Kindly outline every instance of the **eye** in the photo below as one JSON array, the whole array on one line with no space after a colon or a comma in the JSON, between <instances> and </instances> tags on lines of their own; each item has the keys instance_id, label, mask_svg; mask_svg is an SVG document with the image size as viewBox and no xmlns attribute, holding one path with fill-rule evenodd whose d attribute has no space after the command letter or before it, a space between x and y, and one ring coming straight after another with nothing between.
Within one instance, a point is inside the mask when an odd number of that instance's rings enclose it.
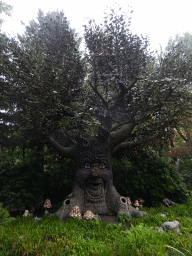
<instances>
[{"instance_id":1,"label":"eye","mask_svg":"<svg viewBox=\"0 0 192 256\"><path fill-rule=\"evenodd\" d=\"M90 164L88 163L86 163L85 166L86 169L89 169L90 168Z\"/></svg>"},{"instance_id":2,"label":"eye","mask_svg":"<svg viewBox=\"0 0 192 256\"><path fill-rule=\"evenodd\" d=\"M105 167L105 166L102 162L100 165L101 170L102 169L106 168Z\"/></svg>"}]
</instances>

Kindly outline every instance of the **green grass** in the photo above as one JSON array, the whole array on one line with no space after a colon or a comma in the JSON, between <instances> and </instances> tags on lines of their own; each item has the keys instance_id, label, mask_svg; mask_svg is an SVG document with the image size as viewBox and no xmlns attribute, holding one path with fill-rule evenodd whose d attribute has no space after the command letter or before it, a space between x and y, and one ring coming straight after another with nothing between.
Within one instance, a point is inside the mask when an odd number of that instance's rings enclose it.
<instances>
[{"instance_id":1,"label":"green grass","mask_svg":"<svg viewBox=\"0 0 192 256\"><path fill-rule=\"evenodd\" d=\"M0 256L13 255L17 256L24 255L30 256L34 255L72 255L76 256L101 255L152 255L157 255L161 256L166 255L192 255L192 200L189 200L186 204L173 206L169 208L164 207L154 208L143 208L148 214L147 216L134 218L132 216L128 221L132 227L128 230L122 223L110 224L94 220L86 220L70 219L66 222L60 221L56 215L43 216L43 219L39 222L32 221L32 217L23 217L19 216L15 220L8 220L0 225ZM159 227L166 221L173 221L178 220L180 224L180 231L183 235L182 236L171 230L162 234L152 228ZM168 212L168 216L165 217L159 216L162 211ZM22 235L26 237L23 239L18 237ZM126 220L122 218L122 222Z\"/></svg>"}]
</instances>

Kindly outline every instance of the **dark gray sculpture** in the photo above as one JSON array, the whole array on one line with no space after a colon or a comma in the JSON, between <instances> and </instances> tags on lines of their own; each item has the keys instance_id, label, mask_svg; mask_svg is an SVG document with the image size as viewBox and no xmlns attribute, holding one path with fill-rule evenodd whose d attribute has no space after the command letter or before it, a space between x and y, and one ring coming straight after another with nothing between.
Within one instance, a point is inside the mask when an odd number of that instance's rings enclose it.
<instances>
[{"instance_id":1,"label":"dark gray sculpture","mask_svg":"<svg viewBox=\"0 0 192 256\"><path fill-rule=\"evenodd\" d=\"M56 213L62 221L67 219L74 206L79 206L82 217L87 210L91 210L94 214L105 215L109 211L113 213L117 216L124 213L128 215L139 216L147 215L146 213L138 210L127 204L126 197L120 196L113 185L113 178L111 162L111 152L113 145L114 136L104 132L104 134L100 133L98 137L90 137L85 139L78 136L76 141L74 141L74 146L70 148L65 148L60 145L52 138L49 139L60 154L76 159L77 166L76 168L73 192L64 201L61 207Z\"/></svg>"}]
</instances>

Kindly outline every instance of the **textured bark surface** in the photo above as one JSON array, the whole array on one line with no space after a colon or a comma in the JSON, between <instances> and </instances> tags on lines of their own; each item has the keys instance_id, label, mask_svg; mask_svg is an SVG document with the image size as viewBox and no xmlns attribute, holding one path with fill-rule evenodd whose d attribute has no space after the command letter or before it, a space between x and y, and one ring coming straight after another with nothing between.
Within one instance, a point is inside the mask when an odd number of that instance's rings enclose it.
<instances>
[{"instance_id":1,"label":"textured bark surface","mask_svg":"<svg viewBox=\"0 0 192 256\"><path fill-rule=\"evenodd\" d=\"M75 177L74 182L74 187L72 192L63 203L60 209L56 213L60 218L62 220L66 220L69 216L69 214L72 210L74 206L79 206L82 216L87 210L91 210L95 214L106 215L108 211L112 212L116 216L124 213L128 215L139 216L147 215L146 213L137 210L131 206L128 205L125 197L120 196L113 185L113 178L111 160L110 145L109 140L103 140L100 138L96 138L90 137L87 139L79 139L77 145L75 149L76 161L77 165Z\"/></svg>"}]
</instances>

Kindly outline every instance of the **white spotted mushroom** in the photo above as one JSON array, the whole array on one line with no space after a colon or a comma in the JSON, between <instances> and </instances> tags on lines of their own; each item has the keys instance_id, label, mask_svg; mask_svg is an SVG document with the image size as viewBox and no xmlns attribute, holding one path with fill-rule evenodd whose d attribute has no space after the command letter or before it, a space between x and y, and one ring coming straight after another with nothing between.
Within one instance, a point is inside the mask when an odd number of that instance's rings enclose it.
<instances>
[{"instance_id":1,"label":"white spotted mushroom","mask_svg":"<svg viewBox=\"0 0 192 256\"><path fill-rule=\"evenodd\" d=\"M79 206L74 206L72 210L69 215L71 217L75 218L82 219L82 217Z\"/></svg>"},{"instance_id":2,"label":"white spotted mushroom","mask_svg":"<svg viewBox=\"0 0 192 256\"><path fill-rule=\"evenodd\" d=\"M95 215L89 210L87 210L84 215L83 218L86 219L94 219Z\"/></svg>"}]
</instances>

